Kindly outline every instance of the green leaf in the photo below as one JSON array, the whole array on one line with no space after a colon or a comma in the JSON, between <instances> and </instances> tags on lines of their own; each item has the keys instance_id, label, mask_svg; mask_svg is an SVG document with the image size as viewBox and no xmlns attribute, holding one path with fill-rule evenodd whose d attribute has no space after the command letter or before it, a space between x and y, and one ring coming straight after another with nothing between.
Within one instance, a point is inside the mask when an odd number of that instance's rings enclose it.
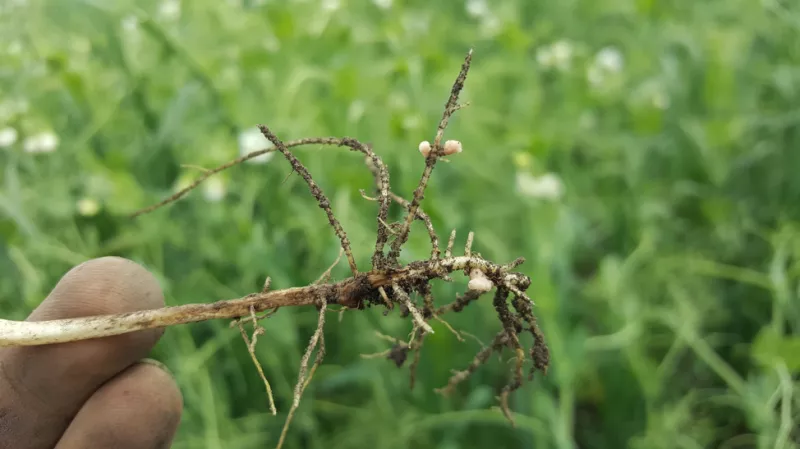
<instances>
[{"instance_id":1,"label":"green leaf","mask_svg":"<svg viewBox=\"0 0 800 449\"><path fill-rule=\"evenodd\" d=\"M773 366L779 363L785 364L788 370L793 374L800 372L800 337L794 336L783 336L778 334L772 326L766 326L760 332L753 343L751 350L753 358L759 363L765 366Z\"/></svg>"}]
</instances>

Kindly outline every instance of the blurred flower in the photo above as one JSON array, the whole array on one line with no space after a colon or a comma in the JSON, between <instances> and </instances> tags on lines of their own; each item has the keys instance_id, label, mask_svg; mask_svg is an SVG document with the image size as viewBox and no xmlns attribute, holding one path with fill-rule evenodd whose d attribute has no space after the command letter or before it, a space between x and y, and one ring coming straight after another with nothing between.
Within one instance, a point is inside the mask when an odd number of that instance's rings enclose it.
<instances>
[{"instance_id":1,"label":"blurred flower","mask_svg":"<svg viewBox=\"0 0 800 449\"><path fill-rule=\"evenodd\" d=\"M273 147L273 145L266 139L258 128L250 128L239 135L238 139L240 156L243 156L249 153ZM248 160L247 163L263 164L269 161L274 155L273 151Z\"/></svg>"},{"instance_id":2,"label":"blurred flower","mask_svg":"<svg viewBox=\"0 0 800 449\"><path fill-rule=\"evenodd\" d=\"M595 60L597 65L602 69L613 72L618 72L622 70L624 62L623 56L619 50L613 47L605 47L597 53Z\"/></svg>"},{"instance_id":3,"label":"blurred flower","mask_svg":"<svg viewBox=\"0 0 800 449\"><path fill-rule=\"evenodd\" d=\"M556 175L552 173L547 173L539 177L536 177L526 172L518 172L516 176L516 189L519 194L533 198L552 200L560 199L563 195L564 189L561 179Z\"/></svg>"},{"instance_id":4,"label":"blurred flower","mask_svg":"<svg viewBox=\"0 0 800 449\"><path fill-rule=\"evenodd\" d=\"M474 18L480 18L490 14L490 11L486 0L466 0L466 11L468 15Z\"/></svg>"},{"instance_id":5,"label":"blurred flower","mask_svg":"<svg viewBox=\"0 0 800 449\"><path fill-rule=\"evenodd\" d=\"M485 0L467 0L465 6L468 17L469 16L480 21L480 28L484 37L490 37L498 33L502 27L502 22L489 8L489 3Z\"/></svg>"},{"instance_id":6,"label":"blurred flower","mask_svg":"<svg viewBox=\"0 0 800 449\"><path fill-rule=\"evenodd\" d=\"M609 75L615 74L622 71L624 64L624 60L623 56L619 50L613 47L605 47L596 54L594 59L587 69L587 79L590 84L594 86L600 86L605 82Z\"/></svg>"},{"instance_id":7,"label":"blurred flower","mask_svg":"<svg viewBox=\"0 0 800 449\"><path fill-rule=\"evenodd\" d=\"M100 204L95 200L91 198L82 198L76 203L77 209L79 214L83 216L94 216L99 212L100 208Z\"/></svg>"},{"instance_id":8,"label":"blurred flower","mask_svg":"<svg viewBox=\"0 0 800 449\"><path fill-rule=\"evenodd\" d=\"M572 57L574 52L573 45L567 40L562 39L548 46L541 47L537 50L536 59L538 64L546 68L556 68L560 70L568 70L570 67Z\"/></svg>"},{"instance_id":9,"label":"blurred flower","mask_svg":"<svg viewBox=\"0 0 800 449\"><path fill-rule=\"evenodd\" d=\"M553 56L551 48L549 46L545 46L539 48L536 53L536 60L538 64L544 67L551 67L553 64Z\"/></svg>"},{"instance_id":10,"label":"blurred flower","mask_svg":"<svg viewBox=\"0 0 800 449\"><path fill-rule=\"evenodd\" d=\"M8 147L16 143L18 137L18 133L15 128L7 127L0 131L0 148Z\"/></svg>"},{"instance_id":11,"label":"blurred flower","mask_svg":"<svg viewBox=\"0 0 800 449\"><path fill-rule=\"evenodd\" d=\"M557 65L561 66L564 64L568 64L573 54L573 48L572 44L568 41L564 40L559 40L552 45L552 53Z\"/></svg>"},{"instance_id":12,"label":"blurred flower","mask_svg":"<svg viewBox=\"0 0 800 449\"><path fill-rule=\"evenodd\" d=\"M203 188L203 195L206 200L210 202L217 202L223 199L227 193L225 184L221 178L217 177L211 177L202 184Z\"/></svg>"},{"instance_id":13,"label":"blurred flower","mask_svg":"<svg viewBox=\"0 0 800 449\"><path fill-rule=\"evenodd\" d=\"M374 4L378 7L382 9L390 9L392 5L393 1L394 0L372 0Z\"/></svg>"},{"instance_id":14,"label":"blurred flower","mask_svg":"<svg viewBox=\"0 0 800 449\"><path fill-rule=\"evenodd\" d=\"M58 145L59 141L58 137L53 132L43 132L26 138L23 143L23 148L26 153L49 153L55 151Z\"/></svg>"},{"instance_id":15,"label":"blurred flower","mask_svg":"<svg viewBox=\"0 0 800 449\"><path fill-rule=\"evenodd\" d=\"M179 0L163 0L159 6L158 11L158 15L167 20L175 20L179 18L181 13L181 5Z\"/></svg>"}]
</instances>

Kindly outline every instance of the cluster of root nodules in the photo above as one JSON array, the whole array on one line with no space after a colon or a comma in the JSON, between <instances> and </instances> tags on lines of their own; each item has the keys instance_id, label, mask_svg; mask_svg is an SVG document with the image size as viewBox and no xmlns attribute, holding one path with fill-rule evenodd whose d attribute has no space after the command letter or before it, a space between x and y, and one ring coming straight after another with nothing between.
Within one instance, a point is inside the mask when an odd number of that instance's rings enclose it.
<instances>
[{"instance_id":1,"label":"cluster of root nodules","mask_svg":"<svg viewBox=\"0 0 800 449\"><path fill-rule=\"evenodd\" d=\"M524 262L522 258L505 264L493 263L472 251L473 233L468 234L462 255L452 254L457 232L452 232L443 251L430 217L420 207L433 169L442 157L461 152L461 142L443 139L450 117L463 106L458 100L469 70L473 51L469 51L448 98L432 144L426 141L419 146L425 165L420 181L409 200L392 191L388 168L370 146L352 138L327 137L282 141L265 125L258 126L272 146L246 155L214 169L205 170L194 183L159 203L134 214L141 215L180 199L212 175L268 152L280 152L288 161L293 170L303 178L338 238L352 274L351 278L330 284L330 268L308 291L315 296L308 304L316 304L319 312L318 326L302 359L292 405L277 447L283 446L288 427L303 393L324 355L324 325L327 306L338 305L344 309L363 309L369 306L386 307L385 315L396 308L411 321L412 330L408 341L378 334L393 345L386 351L365 357L385 357L402 367L410 359L410 382L413 389L417 367L426 337L434 332L429 322L439 321L461 341L471 333L455 331L441 316L450 313L457 313L494 290L493 302L501 328L490 344L484 345L467 367L454 372L448 383L436 391L445 395L450 393L490 358L493 353L508 349L515 357L509 382L499 394L500 409L513 424L507 398L537 371L547 372L549 353L532 311L533 301L525 294L531 282L528 277L512 270ZM375 180L374 193L361 192L364 198L377 203L377 236L369 271L359 271L346 233L334 213L330 201L305 167L289 149L305 145L327 145L342 147L361 153ZM271 412L276 414L269 384L257 360L254 349L257 337L264 331L257 323L278 310L258 315L252 309L250 314L236 319L232 325L238 325L253 360L266 386ZM398 260L402 247L407 242L414 219L422 221L432 242L429 259L403 264ZM459 270L470 279L466 291L447 304L436 307L431 291L431 282L435 280L452 281L450 275ZM389 209L393 202L405 209L405 216L397 222L389 223ZM534 338L529 349L523 347L519 336L529 332ZM251 322L254 330L249 338L244 326ZM319 348L310 369L311 353ZM267 281L264 291L270 288Z\"/></svg>"}]
</instances>

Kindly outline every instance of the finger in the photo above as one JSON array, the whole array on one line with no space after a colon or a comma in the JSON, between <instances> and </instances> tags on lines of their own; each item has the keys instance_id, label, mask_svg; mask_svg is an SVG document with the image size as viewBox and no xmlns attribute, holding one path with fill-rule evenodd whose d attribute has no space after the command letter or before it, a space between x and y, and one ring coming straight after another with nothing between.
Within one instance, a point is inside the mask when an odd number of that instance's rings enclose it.
<instances>
[{"instance_id":1,"label":"finger","mask_svg":"<svg viewBox=\"0 0 800 449\"><path fill-rule=\"evenodd\" d=\"M138 363L126 369L96 391L80 410L54 449L114 448L119 449L167 449L171 443L179 423L182 410L182 399L178 388L171 376L164 370L150 363Z\"/></svg>"},{"instance_id":2,"label":"finger","mask_svg":"<svg viewBox=\"0 0 800 449\"><path fill-rule=\"evenodd\" d=\"M52 448L78 410L99 386L146 355L161 336L163 330L148 330L117 336L69 343L41 346L6 348L0 349L0 448L19 447L23 441L26 448ZM156 279L142 267L128 260L114 257L104 257L86 262L74 268L63 277L45 300L29 317L28 321L36 321L135 311L163 307L163 295Z\"/></svg>"}]
</instances>

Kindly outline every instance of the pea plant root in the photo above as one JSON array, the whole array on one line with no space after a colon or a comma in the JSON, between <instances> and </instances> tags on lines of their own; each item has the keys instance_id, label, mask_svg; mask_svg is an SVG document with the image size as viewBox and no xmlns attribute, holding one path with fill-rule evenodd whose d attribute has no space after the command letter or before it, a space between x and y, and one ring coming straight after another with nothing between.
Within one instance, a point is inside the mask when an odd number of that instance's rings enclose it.
<instances>
[{"instance_id":1,"label":"pea plant root","mask_svg":"<svg viewBox=\"0 0 800 449\"><path fill-rule=\"evenodd\" d=\"M514 270L525 261L521 258L503 264L490 261L471 249L476 235L469 232L462 255L454 254L456 231L452 231L446 246L443 250L431 220L420 206L436 163L443 157L461 152L461 143L455 140L444 141L444 134L451 116L464 106L458 102L471 65L472 53L470 49L453 85L432 143L421 142L420 152L425 159L425 168L409 201L392 190L388 168L371 146L349 137L308 138L283 142L265 124L258 127L271 144L269 148L253 152L202 174L194 183L159 203L134 213L134 217L146 214L180 199L216 173L268 152L279 152L302 178L325 215L341 246L340 259L344 255L352 276L336 282L329 281L332 267L311 285L272 291L268 277L263 289L240 298L119 314L37 322L0 320L0 346L25 346L51 344L105 337L143 330L216 319L232 319L231 326L238 327L267 390L271 414L277 414L270 385L255 355L256 342L264 330L258 322L285 307L314 306L319 312L318 325L302 358L291 407L277 445L280 449L286 440L287 430L304 392L325 355L325 312L335 305L351 311L383 306L387 313L396 308L411 322L412 332L408 341L380 336L394 343L391 348L377 355L402 366L411 355L410 382L412 389L426 336L435 332L428 322L441 321L461 342L467 333L454 330L443 319L443 315L459 312L494 290L493 304L500 327L492 342L482 348L466 368L454 371L448 383L435 391L446 396L491 358L492 354L507 350L515 357L509 381L498 397L500 410L514 424L508 405L509 395L531 379L536 371L546 373L549 363L549 351L534 314L534 303L526 292L532 282L527 276ZM329 199L290 148L311 144L344 147L362 154L375 180L373 197L361 191L363 198L378 203L376 218L376 238L369 271L359 271L347 234L336 217ZM404 264L399 261L400 253L409 236L414 220L423 221L431 242L430 258ZM434 280L451 281L450 274L461 272L470 279L466 291L444 305L435 306L431 286ZM405 218L389 224L389 209L393 202L405 210ZM524 348L519 336L528 332L533 338L531 348ZM522 370L529 364L527 376ZM248 335L247 324L253 329Z\"/></svg>"}]
</instances>

